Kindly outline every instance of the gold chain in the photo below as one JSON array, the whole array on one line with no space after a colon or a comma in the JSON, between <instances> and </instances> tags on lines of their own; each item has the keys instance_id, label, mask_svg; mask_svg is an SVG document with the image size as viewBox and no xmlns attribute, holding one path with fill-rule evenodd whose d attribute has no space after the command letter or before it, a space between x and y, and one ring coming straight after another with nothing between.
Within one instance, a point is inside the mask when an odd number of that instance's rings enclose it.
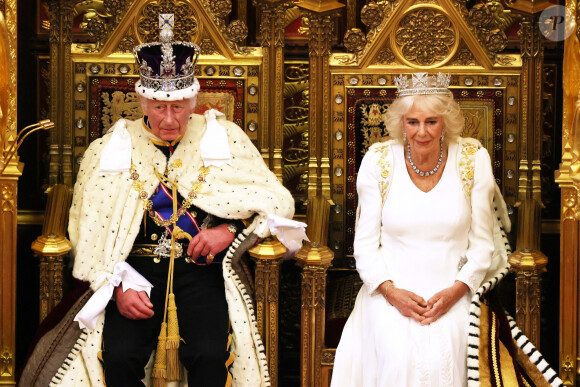
<instances>
[{"instance_id":1,"label":"gold chain","mask_svg":"<svg viewBox=\"0 0 580 387\"><path fill-rule=\"evenodd\" d=\"M132 187L139 193L139 199L144 201L143 206L157 225L163 227L167 227L176 223L180 216L184 214L188 208L193 205L193 200L196 199L203 186L206 181L206 177L210 172L209 168L204 166L200 167L197 181L192 186L187 198L183 200L181 208L177 212L172 214L170 218L162 221L155 217L152 207L153 204L144 188L144 183L139 180L139 175L134 164L132 164L130 174L133 181ZM179 164L174 166L178 168L182 165L178 159Z\"/></svg>"}]
</instances>

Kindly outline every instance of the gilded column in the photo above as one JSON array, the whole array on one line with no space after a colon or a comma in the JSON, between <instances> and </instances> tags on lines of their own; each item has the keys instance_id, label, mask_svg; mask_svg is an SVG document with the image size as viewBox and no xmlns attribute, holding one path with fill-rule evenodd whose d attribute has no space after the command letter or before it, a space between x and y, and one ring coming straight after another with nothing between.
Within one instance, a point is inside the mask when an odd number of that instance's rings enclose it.
<instances>
[{"instance_id":1,"label":"gilded column","mask_svg":"<svg viewBox=\"0 0 580 387\"><path fill-rule=\"evenodd\" d=\"M45 214L42 234L32 243L31 248L39 259L40 275L40 289L39 293L40 307L40 321L44 320L53 307L61 301L63 294L63 279L65 264L65 258L72 246L66 237L66 232L68 224L68 216L73 193L71 188L65 185L57 184L47 190L48 198Z\"/></svg>"},{"instance_id":2,"label":"gilded column","mask_svg":"<svg viewBox=\"0 0 580 387\"><path fill-rule=\"evenodd\" d=\"M556 181L561 189L560 248L560 302L559 325L559 373L564 385L569 386L578 386L580 379L580 342L579 327L580 299L579 295L580 279L580 248L578 243L580 235L579 223L580 219L580 90L580 74L576 69L580 62L580 52L579 43L580 31L578 30L564 41L563 77L563 102L562 135L563 153L560 168L556 173ZM577 0L566 0L566 6L572 13L576 19L576 26L580 20L580 14Z\"/></svg>"},{"instance_id":3,"label":"gilded column","mask_svg":"<svg viewBox=\"0 0 580 387\"><path fill-rule=\"evenodd\" d=\"M309 128L308 197L312 198L320 194L326 197L331 198L330 157L330 149L329 136L331 129L330 116L331 118L330 105L331 98L330 69L329 64L333 34L334 18L338 16L344 4L330 0L304 0L297 5L308 14L310 75L309 86L310 107L309 112Z\"/></svg>"},{"instance_id":4,"label":"gilded column","mask_svg":"<svg viewBox=\"0 0 580 387\"><path fill-rule=\"evenodd\" d=\"M262 91L261 96L261 106L262 110L261 119L261 152L264 159L276 176L282 181L283 118L284 108L283 92L284 84L284 51L286 19L285 12L293 3L286 0L262 0L257 2L261 14L260 33L260 41L263 51L263 70L261 76Z\"/></svg>"},{"instance_id":5,"label":"gilded column","mask_svg":"<svg viewBox=\"0 0 580 387\"><path fill-rule=\"evenodd\" d=\"M331 202L320 195L310 199L307 220L309 226L307 232L311 242L304 245L295 255L298 264L302 269L302 292L301 297L302 301L301 314L301 357L300 378L302 387L322 386L322 370L325 328L325 304L327 271L335 254L326 246Z\"/></svg>"},{"instance_id":6,"label":"gilded column","mask_svg":"<svg viewBox=\"0 0 580 387\"><path fill-rule=\"evenodd\" d=\"M72 125L72 64L71 55L73 10L74 0L49 0L50 18L50 89L50 116L57 129L50 137L49 154L49 185L53 185L61 181L70 186L73 184Z\"/></svg>"},{"instance_id":7,"label":"gilded column","mask_svg":"<svg viewBox=\"0 0 580 387\"><path fill-rule=\"evenodd\" d=\"M6 157L8 148L15 142L17 131L17 111L16 107L17 91L17 7L16 0L5 0L0 9L0 158L0 203L0 271L1 275L0 290L0 385L15 385L15 344L16 310L16 271L17 221L17 184L22 172L23 165L18 160L17 155L9 161Z\"/></svg>"},{"instance_id":8,"label":"gilded column","mask_svg":"<svg viewBox=\"0 0 580 387\"><path fill-rule=\"evenodd\" d=\"M544 48L542 43L544 38L538 27L539 13L550 5L547 1L527 0L508 4L514 12L521 14L520 46L522 61L521 100L520 155L518 197L518 224L516 250L508 259L516 275L516 321L535 346L539 348L540 300L540 287L541 275L545 270L547 258L540 250L541 222L541 190L540 167L542 128L542 85Z\"/></svg>"},{"instance_id":9,"label":"gilded column","mask_svg":"<svg viewBox=\"0 0 580 387\"><path fill-rule=\"evenodd\" d=\"M278 326L279 312L278 308L279 290L280 264L282 258L286 252L286 248L278 241L274 239L269 239L250 249L249 254L256 260L255 273L255 284L256 316L258 328L264 344L270 377L270 382L272 387L278 387Z\"/></svg>"}]
</instances>

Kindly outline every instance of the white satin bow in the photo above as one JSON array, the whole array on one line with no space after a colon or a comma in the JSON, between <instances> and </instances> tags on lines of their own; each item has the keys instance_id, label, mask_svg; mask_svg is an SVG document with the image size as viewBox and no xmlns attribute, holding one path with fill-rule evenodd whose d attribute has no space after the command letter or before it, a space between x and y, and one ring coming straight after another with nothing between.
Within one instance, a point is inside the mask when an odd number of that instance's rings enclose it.
<instances>
[{"instance_id":1,"label":"white satin bow","mask_svg":"<svg viewBox=\"0 0 580 387\"><path fill-rule=\"evenodd\" d=\"M149 297L153 285L126 262L120 262L115 265L113 273L108 279L107 283L100 287L91 297L75 317L73 321L78 321L81 329L87 328L94 329L99 315L103 313L108 303L111 298L116 287L123 283L123 292L129 289L133 289L137 291L145 291ZM102 280L105 281L107 274L104 274Z\"/></svg>"}]
</instances>

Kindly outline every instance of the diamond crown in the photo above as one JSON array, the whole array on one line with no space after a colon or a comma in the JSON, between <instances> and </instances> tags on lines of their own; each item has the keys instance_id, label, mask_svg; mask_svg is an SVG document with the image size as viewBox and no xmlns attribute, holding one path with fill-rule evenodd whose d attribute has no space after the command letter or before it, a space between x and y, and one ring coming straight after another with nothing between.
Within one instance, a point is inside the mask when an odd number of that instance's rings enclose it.
<instances>
[{"instance_id":1,"label":"diamond crown","mask_svg":"<svg viewBox=\"0 0 580 387\"><path fill-rule=\"evenodd\" d=\"M141 82L144 87L151 89L165 91L171 91L185 89L193 85L195 81L194 71L200 52L200 48L191 42L172 41L173 37L174 18L174 14L161 14L159 17L160 38L161 42L145 43L134 48L133 53L139 68Z\"/></svg>"},{"instance_id":2,"label":"diamond crown","mask_svg":"<svg viewBox=\"0 0 580 387\"><path fill-rule=\"evenodd\" d=\"M444 74L440 72L438 74L429 76L428 73L413 73L410 82L406 75L394 76L394 82L398 89L398 95L399 97L411 95L426 95L441 94L445 95L449 94L450 74Z\"/></svg>"}]
</instances>

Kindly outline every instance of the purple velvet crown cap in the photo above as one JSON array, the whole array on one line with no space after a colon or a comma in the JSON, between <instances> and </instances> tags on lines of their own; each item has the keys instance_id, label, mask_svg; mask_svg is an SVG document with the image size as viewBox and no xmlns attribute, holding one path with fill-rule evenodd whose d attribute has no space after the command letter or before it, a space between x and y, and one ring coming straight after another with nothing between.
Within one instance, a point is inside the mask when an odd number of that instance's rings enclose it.
<instances>
[{"instance_id":1,"label":"purple velvet crown cap","mask_svg":"<svg viewBox=\"0 0 580 387\"><path fill-rule=\"evenodd\" d=\"M152 71L150 77L155 78L164 76L161 72L162 52L160 43L148 44L141 45L135 48L135 54L138 65L141 66L145 60L146 64ZM182 68L188 59L195 65L199 51L198 47L196 45L179 42L173 42L172 44L176 73L175 77L190 75L193 70L193 66L190 72L182 72Z\"/></svg>"}]
</instances>

